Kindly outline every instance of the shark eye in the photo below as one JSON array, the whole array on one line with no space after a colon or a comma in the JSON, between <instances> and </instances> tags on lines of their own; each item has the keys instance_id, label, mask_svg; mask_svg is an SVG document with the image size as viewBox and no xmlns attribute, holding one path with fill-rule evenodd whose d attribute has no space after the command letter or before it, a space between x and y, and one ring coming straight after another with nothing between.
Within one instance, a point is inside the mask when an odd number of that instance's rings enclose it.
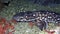
<instances>
[{"instance_id":1,"label":"shark eye","mask_svg":"<svg viewBox=\"0 0 60 34\"><path fill-rule=\"evenodd\" d=\"M35 14L32 15L35 16Z\"/></svg>"}]
</instances>

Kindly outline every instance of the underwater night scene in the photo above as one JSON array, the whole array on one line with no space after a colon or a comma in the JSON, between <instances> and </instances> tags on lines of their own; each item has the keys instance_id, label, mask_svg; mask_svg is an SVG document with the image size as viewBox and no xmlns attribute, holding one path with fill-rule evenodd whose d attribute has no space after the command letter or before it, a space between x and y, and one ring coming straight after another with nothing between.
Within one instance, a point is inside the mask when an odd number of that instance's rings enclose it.
<instances>
[{"instance_id":1,"label":"underwater night scene","mask_svg":"<svg viewBox=\"0 0 60 34\"><path fill-rule=\"evenodd\" d=\"M0 0L0 34L60 34L60 0Z\"/></svg>"}]
</instances>

